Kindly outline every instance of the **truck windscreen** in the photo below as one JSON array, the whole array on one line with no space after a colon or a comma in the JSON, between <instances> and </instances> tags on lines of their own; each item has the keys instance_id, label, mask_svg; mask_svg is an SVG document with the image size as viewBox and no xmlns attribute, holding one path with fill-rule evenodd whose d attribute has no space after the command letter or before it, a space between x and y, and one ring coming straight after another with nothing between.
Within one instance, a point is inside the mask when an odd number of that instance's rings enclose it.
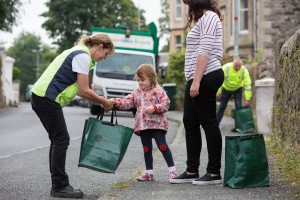
<instances>
[{"instance_id":1,"label":"truck windscreen","mask_svg":"<svg viewBox=\"0 0 300 200\"><path fill-rule=\"evenodd\" d=\"M100 61L96 64L96 75L100 77L119 79L128 80L133 80L134 78L135 73L137 69L141 64L145 64L145 63L153 65L153 59L151 56L132 54L118 53L114 53L114 54L105 59L104 59Z\"/></svg>"}]
</instances>

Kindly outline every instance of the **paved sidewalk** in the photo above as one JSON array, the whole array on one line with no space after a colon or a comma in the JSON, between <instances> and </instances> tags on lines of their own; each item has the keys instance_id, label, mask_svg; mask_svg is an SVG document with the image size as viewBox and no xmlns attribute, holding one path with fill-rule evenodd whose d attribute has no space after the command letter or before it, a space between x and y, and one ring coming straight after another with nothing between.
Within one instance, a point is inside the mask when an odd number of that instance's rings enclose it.
<instances>
[{"instance_id":1,"label":"paved sidewalk","mask_svg":"<svg viewBox=\"0 0 300 200\"><path fill-rule=\"evenodd\" d=\"M191 184L170 184L168 181L168 172L166 164L160 152L157 149L154 153L154 171L155 181L145 182L136 181L134 176L128 187L121 190L113 197L110 199L118 199L122 200L126 199L147 200L151 199L156 200L191 200L195 199L216 200L224 200L231 199L235 200L239 199L243 200L288 199L296 199L291 194L291 189L278 181L278 172L273 169L273 165L269 160L270 170L270 187L261 187L241 189L233 189L222 185L200 186L194 186ZM184 129L182 123L182 112L174 111L169 111L166 115L169 120L176 121L180 124L178 130L173 133L169 132L168 134L174 134L173 140L168 141L174 158L174 160L176 167L179 173L185 172L186 163L186 150L184 133ZM224 117L220 125L223 141L223 150L221 174L224 175L224 146L225 136L230 135L239 135L239 133L232 133L231 130L234 122L232 118L225 116ZM206 172L207 158L208 157L205 137L203 136L203 141L199 172L201 177Z\"/></svg>"}]
</instances>

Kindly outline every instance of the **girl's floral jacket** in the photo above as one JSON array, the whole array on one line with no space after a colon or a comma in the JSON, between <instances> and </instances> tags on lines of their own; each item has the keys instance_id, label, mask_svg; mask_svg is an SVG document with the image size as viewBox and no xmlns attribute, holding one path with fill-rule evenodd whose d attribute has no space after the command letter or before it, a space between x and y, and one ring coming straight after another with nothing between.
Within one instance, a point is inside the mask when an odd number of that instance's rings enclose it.
<instances>
[{"instance_id":1,"label":"girl's floral jacket","mask_svg":"<svg viewBox=\"0 0 300 200\"><path fill-rule=\"evenodd\" d=\"M114 98L116 103L114 105L116 109L123 110L127 110L135 106L137 110L135 117L134 130L135 134L139 135L141 130L152 129L161 129L167 132L168 126L168 121L165 116L164 113L168 111L170 105L170 101L166 93L160 86L156 86L155 88L147 90L143 90L139 88L135 90L130 94L123 98ZM155 112L151 114L145 112L146 108L152 105L155 109Z\"/></svg>"}]
</instances>

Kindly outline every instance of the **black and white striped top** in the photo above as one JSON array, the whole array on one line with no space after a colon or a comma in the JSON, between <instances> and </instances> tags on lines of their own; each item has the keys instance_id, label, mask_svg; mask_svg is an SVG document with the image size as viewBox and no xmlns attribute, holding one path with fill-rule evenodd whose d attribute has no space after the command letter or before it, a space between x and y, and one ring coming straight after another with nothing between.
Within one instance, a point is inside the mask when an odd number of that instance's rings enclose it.
<instances>
[{"instance_id":1,"label":"black and white striped top","mask_svg":"<svg viewBox=\"0 0 300 200\"><path fill-rule=\"evenodd\" d=\"M221 61L223 56L222 37L222 26L221 21L216 13L212 11L207 11L198 21L188 34L186 38L186 44L185 67L185 76L187 81L193 79L195 74L197 57L198 55L202 55L209 58L207 67L204 73L204 75L214 71L222 68Z\"/></svg>"}]
</instances>

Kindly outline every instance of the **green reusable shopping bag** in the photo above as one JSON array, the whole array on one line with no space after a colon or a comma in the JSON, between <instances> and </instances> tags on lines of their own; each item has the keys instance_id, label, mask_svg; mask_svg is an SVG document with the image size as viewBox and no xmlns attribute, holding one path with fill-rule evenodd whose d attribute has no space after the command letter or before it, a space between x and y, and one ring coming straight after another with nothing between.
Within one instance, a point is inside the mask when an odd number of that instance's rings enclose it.
<instances>
[{"instance_id":1,"label":"green reusable shopping bag","mask_svg":"<svg viewBox=\"0 0 300 200\"><path fill-rule=\"evenodd\" d=\"M243 133L249 132L253 132L255 127L254 126L254 122L253 115L251 107L238 107L240 108L236 108L234 112L235 126L237 131Z\"/></svg>"},{"instance_id":2,"label":"green reusable shopping bag","mask_svg":"<svg viewBox=\"0 0 300 200\"><path fill-rule=\"evenodd\" d=\"M232 136L225 136L225 163L224 180L223 184L232 188L243 188L252 187L269 186L269 170L264 139L262 134L250 134L252 135Z\"/></svg>"},{"instance_id":3,"label":"green reusable shopping bag","mask_svg":"<svg viewBox=\"0 0 300 200\"><path fill-rule=\"evenodd\" d=\"M128 146L133 133L133 129L122 125L118 125L117 120L113 123L116 112L115 110L112 111L111 118L110 122L103 121L104 112L102 109L100 120L99 118L100 114L95 118L91 117L85 121L81 145L78 167L84 167L101 172L108 173L115 173L124 156Z\"/></svg>"}]
</instances>

